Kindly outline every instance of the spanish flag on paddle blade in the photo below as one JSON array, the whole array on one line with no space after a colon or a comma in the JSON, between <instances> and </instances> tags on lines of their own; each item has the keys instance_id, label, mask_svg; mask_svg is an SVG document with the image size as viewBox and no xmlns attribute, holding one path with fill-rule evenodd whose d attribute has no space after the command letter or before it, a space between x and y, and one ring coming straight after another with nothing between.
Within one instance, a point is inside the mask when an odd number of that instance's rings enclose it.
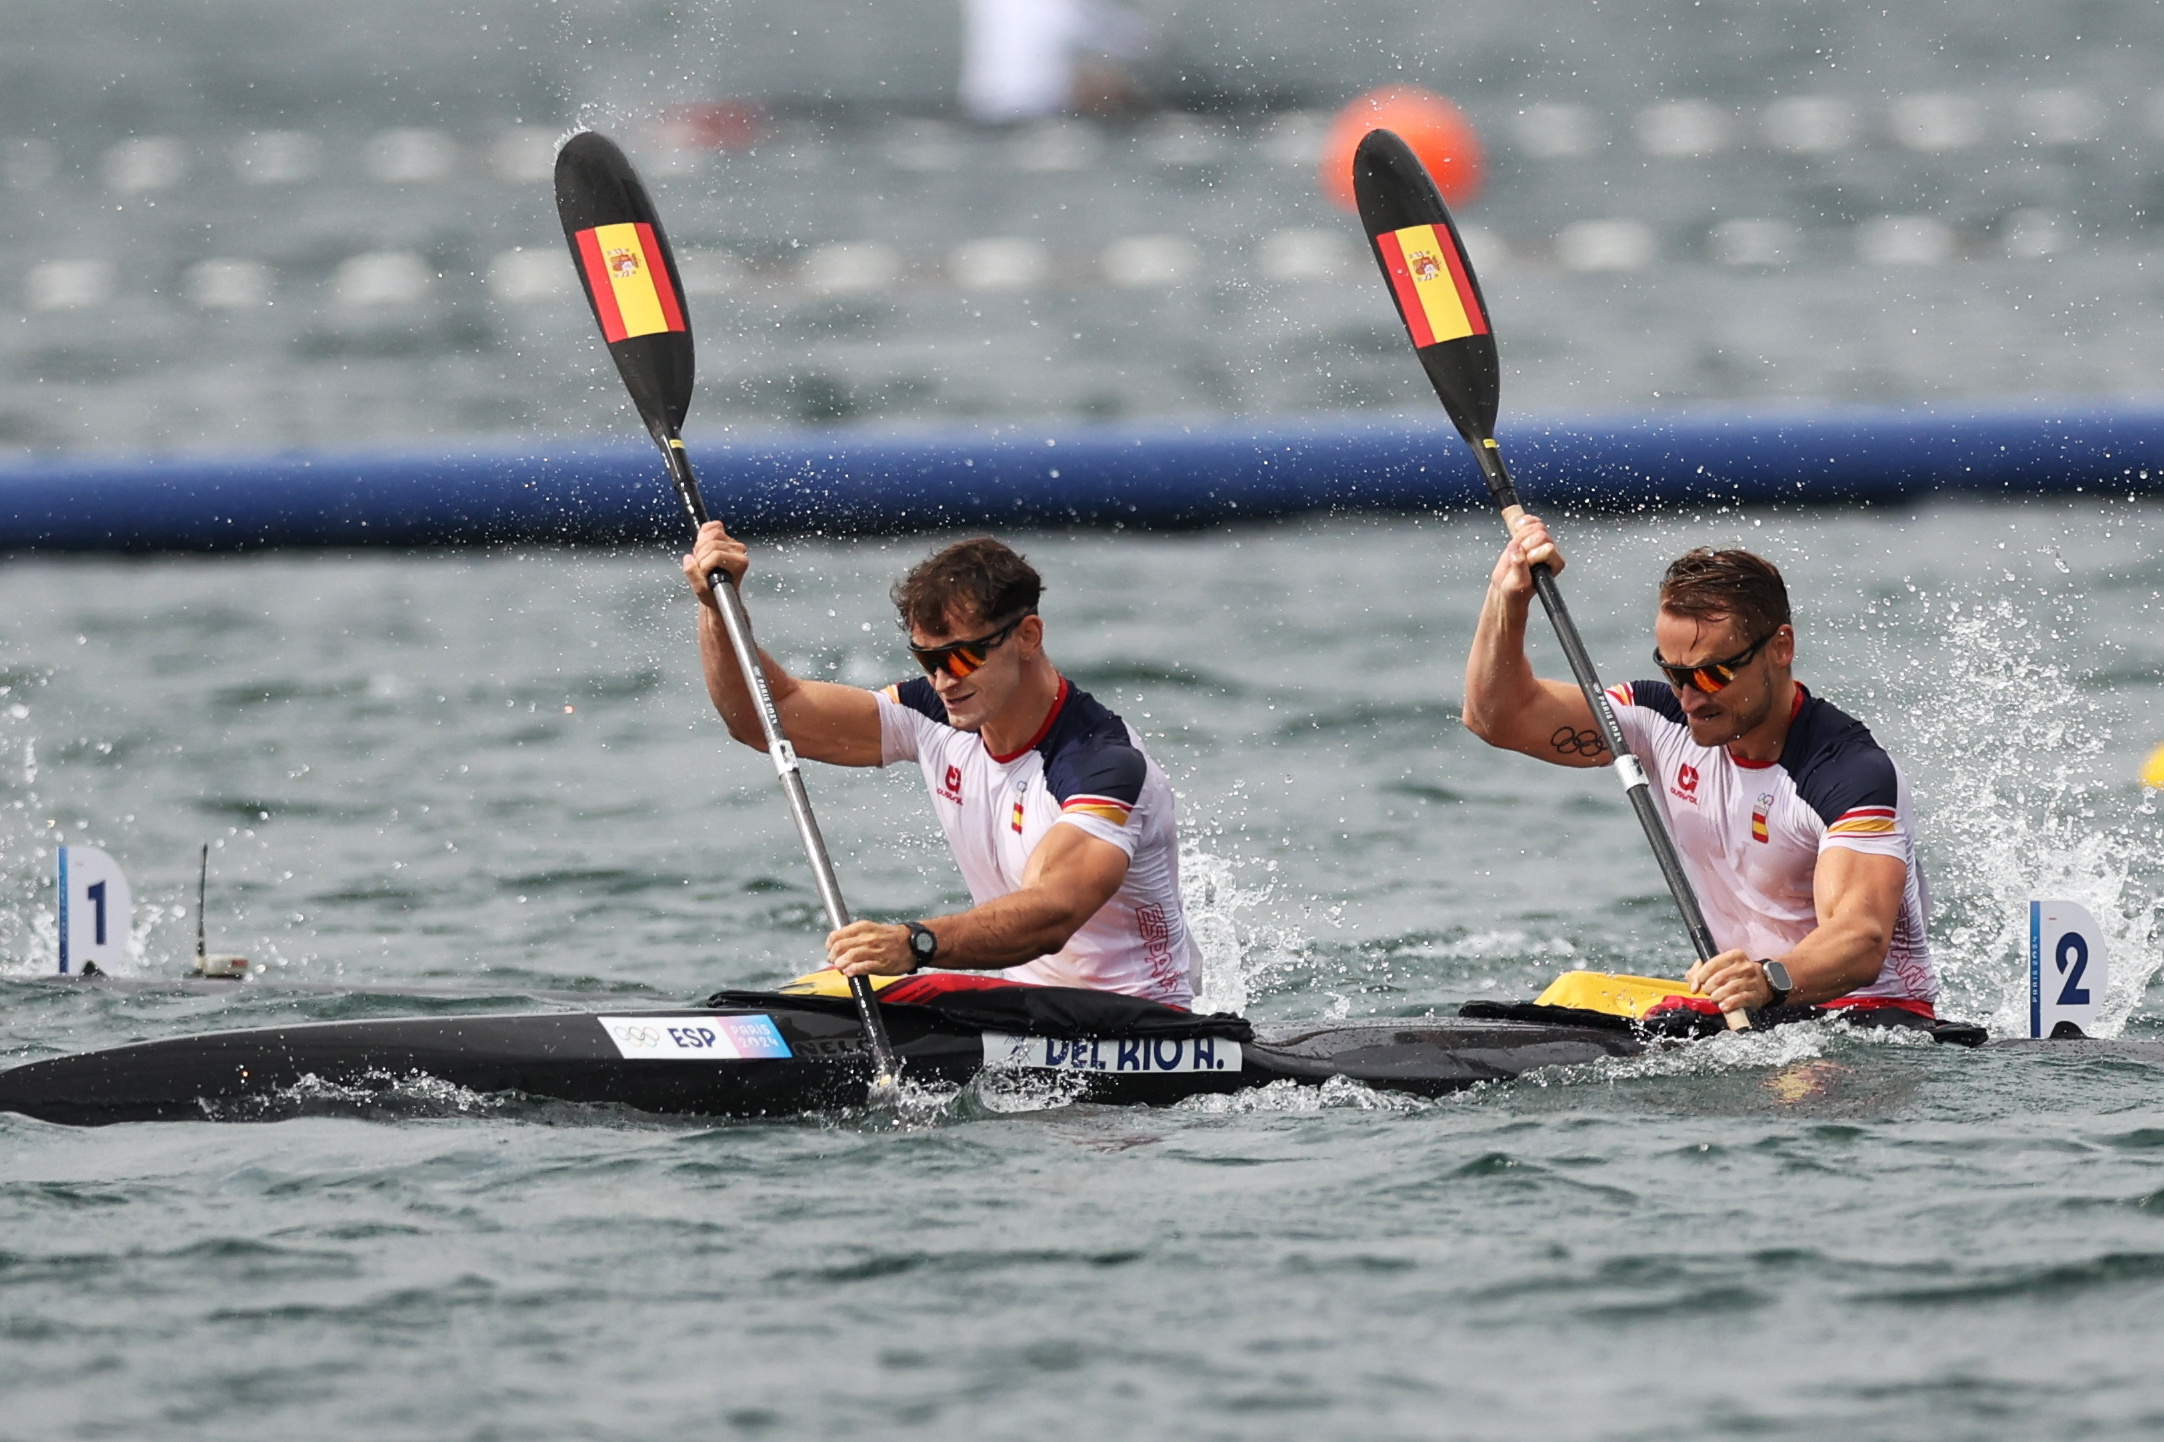
<instances>
[{"instance_id":1,"label":"spanish flag on paddle blade","mask_svg":"<svg viewBox=\"0 0 2164 1442\"><path fill-rule=\"evenodd\" d=\"M667 332L684 332L688 327L651 224L618 223L578 231L575 236L585 280L607 342L614 343L636 337Z\"/></svg>"},{"instance_id":2,"label":"spanish flag on paddle blade","mask_svg":"<svg viewBox=\"0 0 2164 1442\"><path fill-rule=\"evenodd\" d=\"M1487 318L1475 292L1467 265L1449 225L1414 225L1375 236L1376 240L1399 307L1416 348L1489 332Z\"/></svg>"}]
</instances>

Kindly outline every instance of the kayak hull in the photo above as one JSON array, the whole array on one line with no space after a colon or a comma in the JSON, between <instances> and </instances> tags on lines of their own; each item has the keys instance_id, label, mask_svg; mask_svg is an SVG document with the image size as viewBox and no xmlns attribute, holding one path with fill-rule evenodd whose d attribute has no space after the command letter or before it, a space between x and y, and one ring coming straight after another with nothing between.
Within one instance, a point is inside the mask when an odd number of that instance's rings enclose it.
<instances>
[{"instance_id":1,"label":"kayak hull","mask_svg":"<svg viewBox=\"0 0 2164 1442\"><path fill-rule=\"evenodd\" d=\"M853 1017L776 995L770 1005L386 1019L277 1026L143 1042L33 1062L0 1072L0 1109L68 1125L171 1120L271 1120L294 1116L462 1106L459 1098L507 1097L679 1116L774 1117L862 1106L871 1072ZM1339 1076L1387 1090L1433 1096L1547 1067L1581 1064L1644 1050L1636 1037L1592 1028L1511 1021L1454 1019L1294 1025L1255 1030L1248 1039L1143 1037L1021 1038L957 1027L916 1007L883 1007L906 1080L960 1085L991 1065L1058 1080L1063 1098L1117 1105L1157 1105L1287 1081L1314 1086ZM740 1035L747 1027L766 1040L764 1056L629 1054L619 1035Z\"/></svg>"}]
</instances>

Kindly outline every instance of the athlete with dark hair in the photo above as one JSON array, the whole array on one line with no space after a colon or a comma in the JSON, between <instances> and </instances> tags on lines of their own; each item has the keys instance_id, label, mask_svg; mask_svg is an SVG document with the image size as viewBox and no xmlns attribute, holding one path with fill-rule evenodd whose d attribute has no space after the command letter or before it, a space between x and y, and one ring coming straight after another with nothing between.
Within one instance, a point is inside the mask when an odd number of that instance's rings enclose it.
<instances>
[{"instance_id":1,"label":"athlete with dark hair","mask_svg":"<svg viewBox=\"0 0 2164 1442\"><path fill-rule=\"evenodd\" d=\"M999 972L1018 982L1103 989L1186 1007L1199 977L1199 956L1180 907L1175 794L1124 721L1062 677L1044 650L1041 578L1024 558L996 539L981 537L949 545L912 569L890 593L924 676L878 690L794 678L762 651L761 660L786 732L801 756L841 765L879 766L910 759L922 766L933 805L976 904L962 912L899 925L858 920L828 936L829 961L846 975L896 975L926 967ZM718 522L708 522L683 566L700 602L699 641L709 692L736 740L764 751L759 721L705 579L717 569L740 581L749 554Z\"/></svg>"},{"instance_id":2,"label":"athlete with dark hair","mask_svg":"<svg viewBox=\"0 0 2164 1442\"><path fill-rule=\"evenodd\" d=\"M1721 954L1692 966L1687 979L1724 1011L1780 1005L1891 1007L1931 1016L1938 988L1927 945L1928 893L1915 853L1913 804L1900 770L1863 724L1810 693L1790 675L1797 647L1785 584L1773 565L1746 551L1700 549L1675 560L1662 580L1654 628L1656 665L1665 678L1611 687L1608 694L1626 739L1646 771ZM1467 665L1464 724L1489 744L1574 768L1610 764L1586 699L1574 684L1536 678L1524 647L1535 563L1561 571L1564 560L1539 519L1522 515L1493 572Z\"/></svg>"}]
</instances>

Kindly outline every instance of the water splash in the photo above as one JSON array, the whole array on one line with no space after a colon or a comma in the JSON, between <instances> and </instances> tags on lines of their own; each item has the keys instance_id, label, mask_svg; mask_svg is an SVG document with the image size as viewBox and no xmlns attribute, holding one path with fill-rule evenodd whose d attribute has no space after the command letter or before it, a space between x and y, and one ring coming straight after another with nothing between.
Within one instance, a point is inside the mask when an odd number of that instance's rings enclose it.
<instances>
[{"instance_id":1,"label":"water splash","mask_svg":"<svg viewBox=\"0 0 2164 1442\"><path fill-rule=\"evenodd\" d=\"M1282 1080L1232 1093L1195 1096L1180 1100L1170 1110L1213 1116L1245 1116L1259 1114L1314 1114L1329 1110L1351 1110L1402 1113L1426 1110L1437 1103L1404 1093L1382 1092L1349 1078L1336 1075L1317 1086Z\"/></svg>"},{"instance_id":2,"label":"water splash","mask_svg":"<svg viewBox=\"0 0 2164 1442\"><path fill-rule=\"evenodd\" d=\"M1296 930L1258 920L1276 890L1273 882L1250 886L1242 880L1242 862L1184 845L1180 859L1182 900L1188 926L1203 956L1202 974L1194 1010L1244 1013L1255 995L1283 981L1305 961L1310 944Z\"/></svg>"},{"instance_id":3,"label":"water splash","mask_svg":"<svg viewBox=\"0 0 2164 1442\"><path fill-rule=\"evenodd\" d=\"M1987 1016L1996 1035L2027 1034L2027 901L2040 896L2082 903L2104 931L2112 975L2097 1029L2105 1036L2120 1033L2159 966L2164 903L2154 896L2154 860L2164 848L2152 808L2128 808L2122 787L2099 779L2111 740L2110 721L2095 693L2082 690L2062 656L2079 629L2069 597L2048 597L2031 613L2006 595L1967 601L1922 595L1917 603L1938 646L1906 669L1906 677L1930 676L1941 688L1915 697L1901 723L1900 754L1918 764L1917 789L1929 821L1922 843L1935 901L1934 949L1944 991L1940 1010L1947 1015Z\"/></svg>"}]
</instances>

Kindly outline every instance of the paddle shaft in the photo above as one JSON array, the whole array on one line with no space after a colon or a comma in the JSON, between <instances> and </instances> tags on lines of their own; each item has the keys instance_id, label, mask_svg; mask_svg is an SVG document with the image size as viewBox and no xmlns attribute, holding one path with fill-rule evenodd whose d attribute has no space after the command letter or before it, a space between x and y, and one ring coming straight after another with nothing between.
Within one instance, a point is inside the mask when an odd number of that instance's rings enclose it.
<instances>
[{"instance_id":1,"label":"paddle shaft","mask_svg":"<svg viewBox=\"0 0 2164 1442\"><path fill-rule=\"evenodd\" d=\"M831 931L850 925L851 917L810 802L795 749L786 736L738 588L722 571L708 577L731 649L754 701L767 750L776 770L808 860ZM874 1062L874 1092L892 1088L899 1069L868 978L853 975L848 982ZM671 434L663 445L673 483L696 531L710 519L681 439Z\"/></svg>"},{"instance_id":2,"label":"paddle shaft","mask_svg":"<svg viewBox=\"0 0 2164 1442\"><path fill-rule=\"evenodd\" d=\"M1682 919L1698 959L1708 960L1718 953L1692 885L1652 797L1649 778L1624 738L1596 669L1564 601L1551 569L1545 563L1530 566L1534 587L1564 651L1574 677L1590 709L1600 737L1614 759L1612 766L1622 783ZM1484 438L1472 444L1486 483L1509 528L1514 532L1517 519L1525 514L1493 438ZM1747 1017L1740 1011L1724 1013L1731 1030L1750 1029Z\"/></svg>"}]
</instances>

